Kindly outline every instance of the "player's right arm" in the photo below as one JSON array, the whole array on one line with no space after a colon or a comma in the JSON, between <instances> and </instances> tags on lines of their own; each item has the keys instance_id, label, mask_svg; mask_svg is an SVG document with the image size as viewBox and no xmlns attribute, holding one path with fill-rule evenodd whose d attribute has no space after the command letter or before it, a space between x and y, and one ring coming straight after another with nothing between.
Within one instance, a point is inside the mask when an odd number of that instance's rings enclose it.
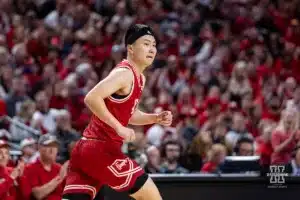
<instances>
[{"instance_id":1,"label":"player's right arm","mask_svg":"<svg viewBox=\"0 0 300 200\"><path fill-rule=\"evenodd\" d=\"M104 79L97 84L93 89L89 91L84 100L85 104L91 111L95 115L102 121L111 127L122 137L126 140L132 140L131 135L134 134L133 130L127 128L122 125L110 112L107 108L105 104L104 99L115 93L120 90L129 87L131 88L132 83L134 79L133 73L129 70L125 68L119 68L114 70Z\"/></svg>"}]
</instances>

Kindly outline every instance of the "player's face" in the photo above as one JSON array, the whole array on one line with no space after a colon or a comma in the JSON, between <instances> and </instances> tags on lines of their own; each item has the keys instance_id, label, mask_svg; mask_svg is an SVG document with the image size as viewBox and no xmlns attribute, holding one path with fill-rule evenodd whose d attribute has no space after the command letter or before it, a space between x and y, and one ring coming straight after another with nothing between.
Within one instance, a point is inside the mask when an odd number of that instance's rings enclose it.
<instances>
[{"instance_id":1,"label":"player's face","mask_svg":"<svg viewBox=\"0 0 300 200\"><path fill-rule=\"evenodd\" d=\"M157 51L155 38L152 36L148 35L144 35L137 40L135 42L132 46L132 52L134 57L137 62L142 64L148 66L152 64L156 55Z\"/></svg>"}]
</instances>

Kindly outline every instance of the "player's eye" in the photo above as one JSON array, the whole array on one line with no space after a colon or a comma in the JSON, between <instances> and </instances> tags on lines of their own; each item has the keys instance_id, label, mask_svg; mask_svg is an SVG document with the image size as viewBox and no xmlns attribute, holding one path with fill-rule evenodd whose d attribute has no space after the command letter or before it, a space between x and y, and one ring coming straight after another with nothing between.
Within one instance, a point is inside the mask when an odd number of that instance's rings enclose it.
<instances>
[{"instance_id":1,"label":"player's eye","mask_svg":"<svg viewBox=\"0 0 300 200\"><path fill-rule=\"evenodd\" d=\"M144 43L145 46L149 46L149 43Z\"/></svg>"}]
</instances>

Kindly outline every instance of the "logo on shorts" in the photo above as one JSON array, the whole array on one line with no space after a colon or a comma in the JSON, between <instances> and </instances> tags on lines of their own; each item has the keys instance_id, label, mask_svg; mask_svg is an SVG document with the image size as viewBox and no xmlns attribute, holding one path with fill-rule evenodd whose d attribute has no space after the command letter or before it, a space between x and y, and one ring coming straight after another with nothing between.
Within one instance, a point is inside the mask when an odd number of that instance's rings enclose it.
<instances>
[{"instance_id":1,"label":"logo on shorts","mask_svg":"<svg viewBox=\"0 0 300 200\"><path fill-rule=\"evenodd\" d=\"M289 176L287 175L289 174L285 173L285 166L281 165L272 165L269 167L270 173L267 173L267 177L270 177L269 181L270 185L267 187L272 188L285 188L288 186L284 185L285 183L285 177Z\"/></svg>"},{"instance_id":2,"label":"logo on shorts","mask_svg":"<svg viewBox=\"0 0 300 200\"><path fill-rule=\"evenodd\" d=\"M122 160L117 160L114 162L117 169L121 171L124 166L126 165L127 161L126 159Z\"/></svg>"},{"instance_id":3,"label":"logo on shorts","mask_svg":"<svg viewBox=\"0 0 300 200\"><path fill-rule=\"evenodd\" d=\"M121 189L127 187L130 183L134 174L137 172L142 170L142 168L138 166L136 168L134 164L134 163L131 159L127 158L125 159L116 159L111 165L107 167L112 173L115 177L120 178L124 178L125 180L123 184L116 186L109 186L116 190Z\"/></svg>"}]
</instances>

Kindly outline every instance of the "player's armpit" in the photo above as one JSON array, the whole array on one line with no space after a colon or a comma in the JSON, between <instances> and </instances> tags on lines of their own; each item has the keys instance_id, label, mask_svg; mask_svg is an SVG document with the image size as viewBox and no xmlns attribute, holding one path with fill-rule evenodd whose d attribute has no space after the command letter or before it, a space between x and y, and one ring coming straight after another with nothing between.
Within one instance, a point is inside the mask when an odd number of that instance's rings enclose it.
<instances>
[{"instance_id":1,"label":"player's armpit","mask_svg":"<svg viewBox=\"0 0 300 200\"><path fill-rule=\"evenodd\" d=\"M157 119L157 114L148 114L143 112L138 109L137 108L131 117L129 121L129 124L134 125L145 125L152 124L156 123Z\"/></svg>"},{"instance_id":2,"label":"player's armpit","mask_svg":"<svg viewBox=\"0 0 300 200\"><path fill-rule=\"evenodd\" d=\"M115 130L117 130L122 127L121 123L110 113L105 104L104 99L108 97L119 90L129 86L131 87L131 83L133 82L134 77L132 71L129 70L124 68L120 68L114 70L102 81L95 86L86 96L84 100L84 101L86 105L92 112L95 115L101 120L107 124Z\"/></svg>"}]
</instances>

